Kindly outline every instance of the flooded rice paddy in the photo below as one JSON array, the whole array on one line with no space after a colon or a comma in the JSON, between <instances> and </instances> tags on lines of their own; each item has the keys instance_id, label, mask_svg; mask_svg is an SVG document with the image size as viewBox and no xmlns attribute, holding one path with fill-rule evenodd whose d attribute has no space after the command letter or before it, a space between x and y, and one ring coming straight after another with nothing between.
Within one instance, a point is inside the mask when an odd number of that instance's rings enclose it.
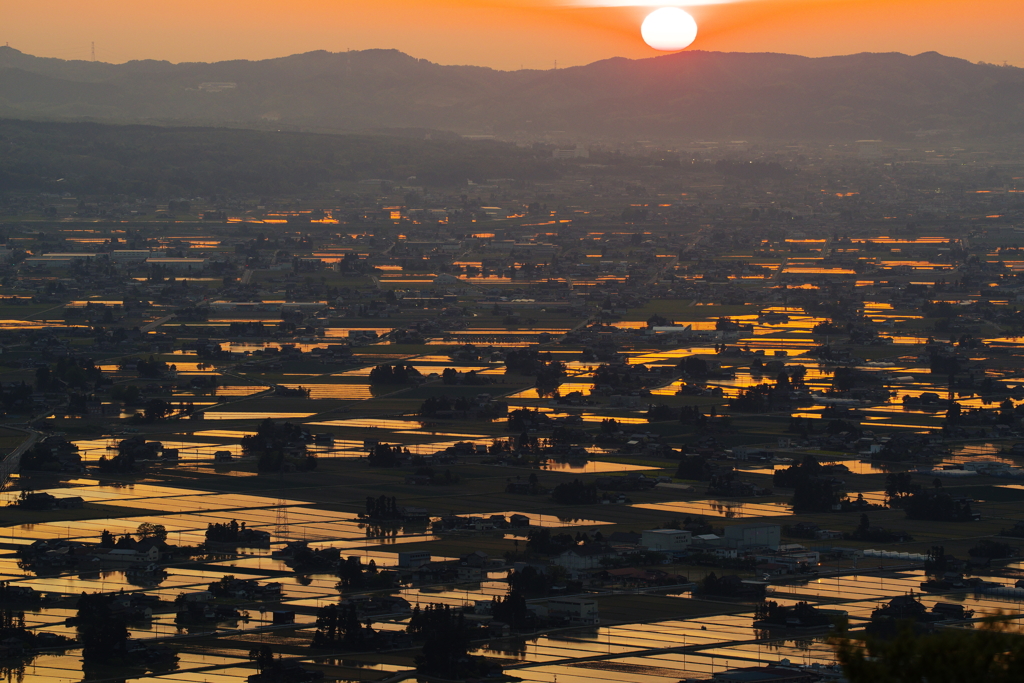
<instances>
[{"instance_id":1,"label":"flooded rice paddy","mask_svg":"<svg viewBox=\"0 0 1024 683\"><path fill-rule=\"evenodd\" d=\"M91 502L133 510L132 517L58 522L13 526L0 540L7 548L52 539L94 541L103 530L129 534L142 521L166 525L172 544L199 544L209 523L244 518L252 528L269 530L274 538L270 548L241 549L238 556L211 559L197 566L169 566L166 577L142 586L130 583L121 570L36 576L21 569L11 553L0 554L0 579L33 588L50 597L43 606L26 611L26 626L58 634L75 635L65 620L74 614L73 599L84 591L141 591L170 603L179 593L205 590L208 584L230 574L282 584L283 597L279 607L296 611L295 635L274 634L269 609L248 609L241 620L208 627L228 636L233 628L251 633L250 637L278 643L312 632L315 609L338 601L337 577L327 575L298 576L270 553L290 540L305 540L313 547L332 546L383 567L394 566L397 557L353 514L319 510L300 500L172 488L154 483L114 485L76 478L49 492L59 497L78 495ZM681 616L652 622L581 627L541 636L511 638L476 647L475 653L502 660L513 675L527 681L586 680L673 682L737 667L782 662L828 666L835 658L821 633L768 632L753 627L753 612L687 617L689 596L658 596L664 609L677 606ZM864 574L811 577L808 581L770 585L771 598L786 604L802 600L847 613L853 629L864 625L879 602L917 590L925 575L919 570L875 570L871 558L860 562ZM151 620L130 625L132 638L174 641L181 657L177 670L147 675L165 681L238 680L252 671L242 651L184 641L171 613L157 613ZM500 597L508 590L503 571L492 571L476 582L400 588L396 593L413 605L440 604L463 607ZM23 681L81 680L81 657L74 651L39 655L24 672ZM941 595L920 596L927 608L940 601L959 603L982 614L1021 610L1016 600L964 590ZM526 512L533 526L595 528L606 523L596 519L572 519ZM686 508L673 504L656 508L674 514L723 514L736 506L716 501L694 501ZM395 546L437 538L423 526L404 528L387 540ZM743 503L736 516L784 514L784 505ZM379 627L390 630L404 628L405 616L385 617ZM393 664L375 668L384 673L403 669ZM478 516L516 514L512 509ZM156 508L151 516L138 514L146 507ZM15 492L4 492L1 497L10 502Z\"/></svg>"}]
</instances>

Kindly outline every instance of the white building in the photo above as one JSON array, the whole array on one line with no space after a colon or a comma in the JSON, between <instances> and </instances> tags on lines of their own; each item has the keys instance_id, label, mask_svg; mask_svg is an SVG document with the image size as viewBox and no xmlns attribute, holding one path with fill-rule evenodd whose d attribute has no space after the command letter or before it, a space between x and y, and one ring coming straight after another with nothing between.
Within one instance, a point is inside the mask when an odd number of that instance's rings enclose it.
<instances>
[{"instance_id":1,"label":"white building","mask_svg":"<svg viewBox=\"0 0 1024 683\"><path fill-rule=\"evenodd\" d=\"M753 550L761 548L778 549L781 541L781 525L763 524L744 524L725 527L724 546L741 550Z\"/></svg>"},{"instance_id":2,"label":"white building","mask_svg":"<svg viewBox=\"0 0 1024 683\"><path fill-rule=\"evenodd\" d=\"M154 255L148 250L113 250L110 255L111 260L118 262L146 261Z\"/></svg>"},{"instance_id":3,"label":"white building","mask_svg":"<svg viewBox=\"0 0 1024 683\"><path fill-rule=\"evenodd\" d=\"M641 544L650 550L671 553L685 553L692 542L692 532L688 530L668 529L652 529L642 531Z\"/></svg>"},{"instance_id":4,"label":"white building","mask_svg":"<svg viewBox=\"0 0 1024 683\"><path fill-rule=\"evenodd\" d=\"M816 551L803 550L765 554L759 554L755 556L754 561L758 564L775 564L785 566L789 572L794 572L799 571L801 567L812 568L817 568L820 564L820 554Z\"/></svg>"},{"instance_id":5,"label":"white building","mask_svg":"<svg viewBox=\"0 0 1024 683\"><path fill-rule=\"evenodd\" d=\"M547 612L549 617L558 617L567 619L573 625L596 625L600 623L598 602L594 599L579 597L563 597L561 598L552 598L547 601Z\"/></svg>"},{"instance_id":6,"label":"white building","mask_svg":"<svg viewBox=\"0 0 1024 683\"><path fill-rule=\"evenodd\" d=\"M415 568L431 563L431 554L427 551L411 551L407 552L398 552L398 566L405 568Z\"/></svg>"},{"instance_id":7,"label":"white building","mask_svg":"<svg viewBox=\"0 0 1024 683\"><path fill-rule=\"evenodd\" d=\"M150 545L146 550L142 551L134 549L121 549L120 548L95 550L91 555L100 559L101 561L112 564L132 564L156 562L160 557L160 552L154 545Z\"/></svg>"}]
</instances>

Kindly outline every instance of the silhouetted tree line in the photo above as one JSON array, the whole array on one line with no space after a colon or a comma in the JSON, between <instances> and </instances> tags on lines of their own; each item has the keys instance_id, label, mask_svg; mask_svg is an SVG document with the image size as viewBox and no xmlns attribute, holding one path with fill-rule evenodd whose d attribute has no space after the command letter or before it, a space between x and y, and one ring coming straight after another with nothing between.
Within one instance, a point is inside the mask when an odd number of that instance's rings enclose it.
<instances>
[{"instance_id":1,"label":"silhouetted tree line","mask_svg":"<svg viewBox=\"0 0 1024 683\"><path fill-rule=\"evenodd\" d=\"M425 637L421 654L416 657L417 670L421 673L451 679L460 679L468 677L486 676L499 667L480 657L469 656L468 651L475 629L468 624L462 612L445 605L432 604L421 610L417 604L406 629L413 635Z\"/></svg>"},{"instance_id":2,"label":"silhouetted tree line","mask_svg":"<svg viewBox=\"0 0 1024 683\"><path fill-rule=\"evenodd\" d=\"M368 496L366 499L364 516L366 519L379 521L386 520L396 520L401 519L401 512L398 507L396 498L382 495L376 498Z\"/></svg>"},{"instance_id":3,"label":"silhouetted tree line","mask_svg":"<svg viewBox=\"0 0 1024 683\"><path fill-rule=\"evenodd\" d=\"M103 383L103 373L94 363L93 359L59 358L53 366L48 365L37 367L35 374L35 381L36 389L41 392L58 391L73 389L87 390L98 386Z\"/></svg>"},{"instance_id":4,"label":"silhouetted tree line","mask_svg":"<svg viewBox=\"0 0 1024 683\"><path fill-rule=\"evenodd\" d=\"M408 384L415 378L423 377L421 374L414 366L399 363L395 364L386 364L377 366L372 369L369 374L369 380L371 384Z\"/></svg>"},{"instance_id":5,"label":"silhouetted tree line","mask_svg":"<svg viewBox=\"0 0 1024 683\"><path fill-rule=\"evenodd\" d=\"M832 510L834 505L838 504L840 500L839 486L835 480L825 475L819 462L812 456L808 455L802 461L784 469L776 470L773 475L773 482L775 486L795 489L791 502L795 512L819 512Z\"/></svg>"},{"instance_id":6,"label":"silhouetted tree line","mask_svg":"<svg viewBox=\"0 0 1024 683\"><path fill-rule=\"evenodd\" d=\"M368 464L372 467L395 467L401 464L401 459L410 455L408 448L404 449L399 445L391 445L379 443L372 447L368 454L367 458Z\"/></svg>"},{"instance_id":7,"label":"silhouetted tree line","mask_svg":"<svg viewBox=\"0 0 1024 683\"><path fill-rule=\"evenodd\" d=\"M317 613L316 628L311 644L312 648L328 648L350 650L366 650L377 635L369 621L364 624L360 619L355 605L345 605L333 604L320 608Z\"/></svg>"},{"instance_id":8,"label":"silhouetted tree line","mask_svg":"<svg viewBox=\"0 0 1024 683\"><path fill-rule=\"evenodd\" d=\"M554 487L551 494L554 501L558 503L575 505L592 504L597 503L599 499L598 489L596 483L585 484L580 479L575 479L571 482L563 482Z\"/></svg>"}]
</instances>

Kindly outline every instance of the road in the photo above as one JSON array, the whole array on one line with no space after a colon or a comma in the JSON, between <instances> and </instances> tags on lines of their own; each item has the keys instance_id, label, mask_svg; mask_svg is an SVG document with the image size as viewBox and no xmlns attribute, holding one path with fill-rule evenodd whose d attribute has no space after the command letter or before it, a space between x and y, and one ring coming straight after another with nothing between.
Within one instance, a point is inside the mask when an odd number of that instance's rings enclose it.
<instances>
[{"instance_id":1,"label":"road","mask_svg":"<svg viewBox=\"0 0 1024 683\"><path fill-rule=\"evenodd\" d=\"M0 488L6 485L9 480L11 474L19 470L21 456L38 441L41 435L36 431L29 429L17 427L9 427L26 433L28 437L25 441L7 455L0 464Z\"/></svg>"},{"instance_id":2,"label":"road","mask_svg":"<svg viewBox=\"0 0 1024 683\"><path fill-rule=\"evenodd\" d=\"M171 315L165 316L145 325L140 328L140 331L144 333L152 331L156 329L160 326L172 320L176 315L172 314Z\"/></svg>"}]
</instances>

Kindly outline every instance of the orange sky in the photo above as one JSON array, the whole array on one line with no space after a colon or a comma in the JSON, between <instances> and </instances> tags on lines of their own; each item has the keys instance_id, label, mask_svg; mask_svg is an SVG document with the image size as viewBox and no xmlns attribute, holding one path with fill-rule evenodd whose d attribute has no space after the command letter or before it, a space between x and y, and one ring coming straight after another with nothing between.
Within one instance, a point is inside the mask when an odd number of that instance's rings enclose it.
<instances>
[{"instance_id":1,"label":"orange sky","mask_svg":"<svg viewBox=\"0 0 1024 683\"><path fill-rule=\"evenodd\" d=\"M569 0L177 0L0 0L0 42L34 55L87 60L94 40L99 61L122 62L131 59L163 59L177 62L268 58L319 49L339 52L348 49L395 48L421 58L447 64L472 64L507 69L578 65L613 56L638 58L660 54L644 45L639 34L640 21L658 2L648 7L584 8L566 6ZM691 49L758 52L767 51L819 56L871 51L896 51L914 54L931 50L971 60L1024 66L1024 0L751 0L744 2L687 8L697 19L701 31Z\"/></svg>"}]
</instances>

